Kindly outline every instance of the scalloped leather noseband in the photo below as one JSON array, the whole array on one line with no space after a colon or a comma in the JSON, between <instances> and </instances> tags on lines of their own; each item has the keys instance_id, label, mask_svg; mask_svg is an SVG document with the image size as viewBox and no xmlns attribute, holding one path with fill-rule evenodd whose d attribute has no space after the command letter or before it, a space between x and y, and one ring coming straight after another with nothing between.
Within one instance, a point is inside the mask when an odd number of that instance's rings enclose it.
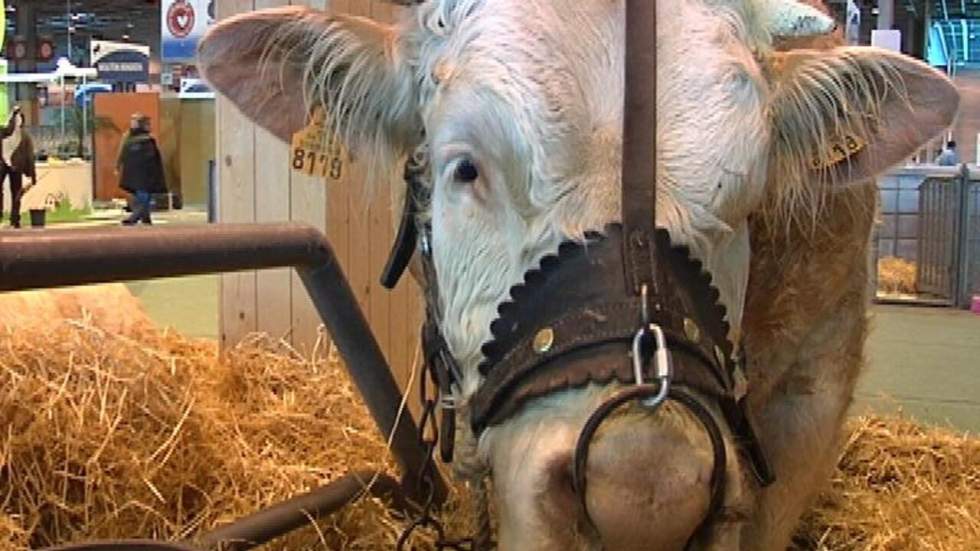
<instances>
[{"instance_id":1,"label":"scalloped leather noseband","mask_svg":"<svg viewBox=\"0 0 980 551\"><path fill-rule=\"evenodd\" d=\"M726 447L716 415L720 415L740 452L744 452L759 483L764 486L775 479L746 413L746 383L742 360L727 337L729 328L710 277L686 249L673 246L666 231L655 227L655 165L649 153L656 150L656 76L655 3L649 0L627 0L626 37L626 89L622 189L623 220L588 236L585 243L566 242L511 289L510 300L498 306L498 317L491 325L492 339L481 348L486 360L478 367L485 380L470 400L470 423L477 438L486 428L505 422L530 400L556 392L590 385L626 385L593 412L580 433L573 461L573 484L587 519L585 470L591 440L602 421L615 409L632 401L654 410L668 399L682 405L703 425L712 443L714 456L708 512L688 542L689 547L711 523L723 504L727 462ZM455 420L450 397L458 393L461 371L442 335L436 274L431 249L431 227L418 221L419 204L427 203L422 179L428 174L427 158L412 158L406 165L405 177L408 187L402 222L381 284L393 288L418 247L425 281L426 319L422 333L424 361L443 397L440 441L442 460L452 462ZM705 407L702 398L717 407Z\"/></svg>"},{"instance_id":2,"label":"scalloped leather noseband","mask_svg":"<svg viewBox=\"0 0 980 551\"><path fill-rule=\"evenodd\" d=\"M759 483L766 486L775 479L745 411L745 380L742 361L727 337L729 327L710 276L686 248L672 246L666 230L655 230L651 244L652 280L646 294L638 297L628 292L629 284L623 273L623 226L617 223L588 235L585 243L564 242L555 255L545 257L538 267L527 272L522 283L511 288L510 299L498 306L498 316L491 325L492 339L481 348L485 358L479 368L485 380L470 401L470 424L477 438L486 428L505 422L530 400L566 389L617 383L626 387L598 408L581 433L574 460L573 479L586 516L584 468L592 435L609 412L628 402L649 400L665 389L665 397L684 406L704 427L712 443L714 455L709 510L700 527L706 527L722 506L727 451L716 417L719 413ZM391 289L397 282L417 248L421 259L426 300L426 320L422 330L423 359L443 398L439 437L442 460L452 462L456 417L451 402L461 380L461 371L440 331L440 313L429 225L417 223L418 205L427 201L422 180L429 172L422 158L407 162L405 176L408 188L403 219L381 283ZM642 329L656 325L665 337L668 379L658 378L656 339ZM637 384L633 346L639 332L642 379L657 384ZM715 404L717 413L702 405L702 397Z\"/></svg>"}]
</instances>

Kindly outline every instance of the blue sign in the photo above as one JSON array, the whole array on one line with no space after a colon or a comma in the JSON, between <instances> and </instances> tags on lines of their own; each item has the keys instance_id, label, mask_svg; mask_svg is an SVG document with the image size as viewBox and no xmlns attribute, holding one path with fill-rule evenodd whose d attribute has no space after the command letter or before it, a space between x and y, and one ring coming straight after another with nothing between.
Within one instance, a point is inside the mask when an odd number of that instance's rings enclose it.
<instances>
[{"instance_id":1,"label":"blue sign","mask_svg":"<svg viewBox=\"0 0 980 551\"><path fill-rule=\"evenodd\" d=\"M119 50L98 59L96 66L100 80L115 83L147 83L149 79L149 57L141 52L130 50Z\"/></svg>"},{"instance_id":2,"label":"blue sign","mask_svg":"<svg viewBox=\"0 0 980 551\"><path fill-rule=\"evenodd\" d=\"M81 108L90 103L93 96L99 93L109 93L113 91L112 86L105 83L89 83L77 87L74 96L76 105Z\"/></svg>"}]
</instances>

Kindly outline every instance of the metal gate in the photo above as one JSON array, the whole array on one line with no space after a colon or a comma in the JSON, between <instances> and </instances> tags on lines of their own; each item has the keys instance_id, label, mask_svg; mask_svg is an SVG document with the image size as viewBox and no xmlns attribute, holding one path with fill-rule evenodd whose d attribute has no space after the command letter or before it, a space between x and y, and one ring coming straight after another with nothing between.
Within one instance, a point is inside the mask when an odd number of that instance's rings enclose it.
<instances>
[{"instance_id":1,"label":"metal gate","mask_svg":"<svg viewBox=\"0 0 980 551\"><path fill-rule=\"evenodd\" d=\"M902 301L968 307L973 296L980 293L980 170L962 167L946 167L919 165L897 169L879 179L880 217L875 229L873 255L879 270L875 279L878 301ZM914 293L899 294L882 292L878 281L884 281L880 260L904 267L909 277L914 278Z\"/></svg>"},{"instance_id":2,"label":"metal gate","mask_svg":"<svg viewBox=\"0 0 980 551\"><path fill-rule=\"evenodd\" d=\"M916 282L919 293L931 295L941 300L954 300L956 291L957 265L956 261L958 252L957 239L959 232L959 213L962 178L927 178L919 187L919 237L917 245Z\"/></svg>"},{"instance_id":3,"label":"metal gate","mask_svg":"<svg viewBox=\"0 0 980 551\"><path fill-rule=\"evenodd\" d=\"M980 295L980 181L971 178L967 183L967 188L965 194L963 244L963 270L961 271L963 284L961 288L960 299L960 305L966 307L971 303L973 295Z\"/></svg>"}]
</instances>

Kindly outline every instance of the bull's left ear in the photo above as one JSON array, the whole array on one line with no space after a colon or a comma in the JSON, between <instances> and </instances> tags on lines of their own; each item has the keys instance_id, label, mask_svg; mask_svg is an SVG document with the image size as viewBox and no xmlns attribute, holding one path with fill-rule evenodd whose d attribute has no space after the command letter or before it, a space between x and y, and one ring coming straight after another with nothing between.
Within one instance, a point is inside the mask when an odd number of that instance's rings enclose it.
<instances>
[{"instance_id":1,"label":"bull's left ear","mask_svg":"<svg viewBox=\"0 0 980 551\"><path fill-rule=\"evenodd\" d=\"M855 182L872 178L901 162L952 124L959 106L959 95L953 84L946 76L915 59L878 48L864 47L846 47L829 50L798 50L775 55L769 68L773 95L770 116L773 132L773 145L770 174L775 178L827 179L837 183Z\"/></svg>"}]
</instances>

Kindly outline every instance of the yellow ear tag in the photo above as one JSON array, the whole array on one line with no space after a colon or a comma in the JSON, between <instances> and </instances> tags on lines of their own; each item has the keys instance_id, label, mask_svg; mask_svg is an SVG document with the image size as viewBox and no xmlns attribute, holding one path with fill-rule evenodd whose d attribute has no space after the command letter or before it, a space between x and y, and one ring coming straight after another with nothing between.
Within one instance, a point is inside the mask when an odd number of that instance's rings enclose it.
<instances>
[{"instance_id":1,"label":"yellow ear tag","mask_svg":"<svg viewBox=\"0 0 980 551\"><path fill-rule=\"evenodd\" d=\"M334 135L327 132L324 122L324 113L319 109L311 118L308 126L293 135L291 142L290 166L295 171L311 176L317 176L334 181L338 181L343 177L345 166L343 149Z\"/></svg>"},{"instance_id":2,"label":"yellow ear tag","mask_svg":"<svg viewBox=\"0 0 980 551\"><path fill-rule=\"evenodd\" d=\"M849 134L844 136L842 140L832 143L829 151L823 157L814 157L811 162L811 167L815 170L824 169L837 164L846 159L851 157L861 151L867 146L867 142L859 136Z\"/></svg>"}]
</instances>

